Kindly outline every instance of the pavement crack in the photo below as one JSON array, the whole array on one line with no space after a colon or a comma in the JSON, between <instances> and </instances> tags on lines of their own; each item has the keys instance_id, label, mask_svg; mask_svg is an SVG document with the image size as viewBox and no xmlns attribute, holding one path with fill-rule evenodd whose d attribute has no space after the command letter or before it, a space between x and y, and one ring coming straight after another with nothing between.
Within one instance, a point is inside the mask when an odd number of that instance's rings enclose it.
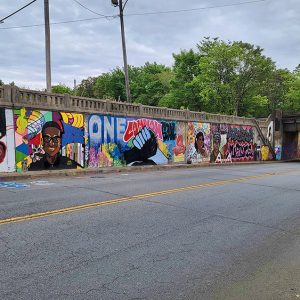
<instances>
[{"instance_id":1,"label":"pavement crack","mask_svg":"<svg viewBox=\"0 0 300 300\"><path fill-rule=\"evenodd\" d=\"M269 225L251 221L239 219L237 218L226 216L219 214L213 214L210 216L219 217L225 219L226 219L242 223L244 223L259 226L265 228L274 230L289 234L296 236L300 236L300 234L277 227Z\"/></svg>"},{"instance_id":2,"label":"pavement crack","mask_svg":"<svg viewBox=\"0 0 300 300\"><path fill-rule=\"evenodd\" d=\"M279 227L277 227L265 224L250 221L223 215L219 214L215 214L208 211L204 211L192 209L181 206L159 201L151 200L144 200L144 199L140 201L158 204L166 206L174 207L180 209L196 213L198 214L199 213L208 214L208 216L202 220L208 219L212 217L217 217L221 218L235 221L239 222L258 226L278 231L294 235L295 236L300 236L300 234L295 232L286 230Z\"/></svg>"},{"instance_id":3,"label":"pavement crack","mask_svg":"<svg viewBox=\"0 0 300 300\"><path fill-rule=\"evenodd\" d=\"M266 187L278 189L286 191L293 191L300 192L300 189L296 189L288 188L280 186L276 186L270 185L262 184L247 182L241 182L239 183L255 186Z\"/></svg>"},{"instance_id":4,"label":"pavement crack","mask_svg":"<svg viewBox=\"0 0 300 300\"><path fill-rule=\"evenodd\" d=\"M76 188L85 190L92 191L100 192L111 195L121 197L128 197L128 195L121 194L117 193L110 192L103 190L89 187L77 186L76 187ZM62 187L69 188L69 186L68 186L64 186Z\"/></svg>"}]
</instances>

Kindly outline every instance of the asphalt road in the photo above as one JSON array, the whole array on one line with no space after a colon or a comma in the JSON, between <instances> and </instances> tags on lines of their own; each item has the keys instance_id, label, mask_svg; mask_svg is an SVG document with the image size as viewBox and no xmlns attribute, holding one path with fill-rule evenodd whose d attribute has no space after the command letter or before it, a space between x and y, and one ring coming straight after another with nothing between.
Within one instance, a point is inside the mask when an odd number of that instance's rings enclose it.
<instances>
[{"instance_id":1,"label":"asphalt road","mask_svg":"<svg viewBox=\"0 0 300 300\"><path fill-rule=\"evenodd\" d=\"M111 174L66 178L31 180L7 184L0 182L0 299L208 299L300 299L300 163L275 163L263 165L229 166L130 173Z\"/></svg>"}]
</instances>

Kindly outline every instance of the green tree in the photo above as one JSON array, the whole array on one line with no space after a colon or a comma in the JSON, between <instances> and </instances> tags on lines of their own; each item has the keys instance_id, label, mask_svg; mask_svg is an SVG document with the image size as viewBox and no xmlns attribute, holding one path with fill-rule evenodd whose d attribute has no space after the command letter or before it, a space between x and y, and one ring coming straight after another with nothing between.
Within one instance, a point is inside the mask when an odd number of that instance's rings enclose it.
<instances>
[{"instance_id":1,"label":"green tree","mask_svg":"<svg viewBox=\"0 0 300 300\"><path fill-rule=\"evenodd\" d=\"M194 83L194 78L199 75L199 70L200 54L192 50L187 51L182 51L178 54L173 54L174 61L174 65L172 70L173 74L170 83L170 91L164 96L163 96L159 102L159 106L162 106L174 108L179 108L183 107L188 108L192 110L196 110L200 109L201 105L201 99L198 88Z\"/></svg>"},{"instance_id":2,"label":"green tree","mask_svg":"<svg viewBox=\"0 0 300 300\"><path fill-rule=\"evenodd\" d=\"M51 89L53 93L62 94L68 94L72 95L73 94L73 90L69 87L65 85L60 83L60 84L53 86L52 85L52 89Z\"/></svg>"},{"instance_id":3,"label":"green tree","mask_svg":"<svg viewBox=\"0 0 300 300\"><path fill-rule=\"evenodd\" d=\"M94 92L94 86L97 78L95 77L88 77L88 78L81 81L81 82L76 88L74 92L74 94L81 97L96 98Z\"/></svg>"},{"instance_id":4,"label":"green tree","mask_svg":"<svg viewBox=\"0 0 300 300\"><path fill-rule=\"evenodd\" d=\"M260 95L262 87L275 70L275 65L273 61L262 54L263 49L247 43L239 42L226 42L216 39L212 40L208 38L199 43L198 48L201 56L199 65L200 71L199 75L194 79L197 83L204 105L204 110L212 112L240 115L252 115L251 107L251 103L260 98L254 97Z\"/></svg>"},{"instance_id":5,"label":"green tree","mask_svg":"<svg viewBox=\"0 0 300 300\"><path fill-rule=\"evenodd\" d=\"M4 83L0 78L0 86L4 85Z\"/></svg>"},{"instance_id":6,"label":"green tree","mask_svg":"<svg viewBox=\"0 0 300 300\"><path fill-rule=\"evenodd\" d=\"M173 77L173 74L170 68L160 64L147 62L144 66L137 68L132 68L131 81L131 90L132 98L134 102L139 103L146 105L157 106L162 97L170 91L170 83Z\"/></svg>"},{"instance_id":7,"label":"green tree","mask_svg":"<svg viewBox=\"0 0 300 300\"><path fill-rule=\"evenodd\" d=\"M136 103L141 103L147 105L152 105L156 106L161 98L170 90L170 82L172 77L172 73L171 69L156 63L150 63L146 62L144 66L138 67L129 66L129 73L130 85L132 101ZM121 68L116 68L110 72L105 73L97 77L93 88L93 91L96 98L117 100L122 101L126 101L125 79L123 71Z\"/></svg>"},{"instance_id":8,"label":"green tree","mask_svg":"<svg viewBox=\"0 0 300 300\"><path fill-rule=\"evenodd\" d=\"M293 72L289 78L288 81L288 90L286 94L285 93L285 98L281 106L282 109L287 112L292 113L299 113L300 111L300 64Z\"/></svg>"},{"instance_id":9,"label":"green tree","mask_svg":"<svg viewBox=\"0 0 300 300\"><path fill-rule=\"evenodd\" d=\"M96 78L95 83L93 89L95 97L101 99L108 99L124 101L126 100L125 83L125 77L123 72L121 68L117 68L108 73L105 73Z\"/></svg>"},{"instance_id":10,"label":"green tree","mask_svg":"<svg viewBox=\"0 0 300 300\"><path fill-rule=\"evenodd\" d=\"M278 69L273 72L266 80L261 88L261 94L267 98L268 99L268 103L266 113L267 115L276 109L281 108L284 102L284 100L289 89L289 83L293 75L289 70L285 69Z\"/></svg>"}]
</instances>

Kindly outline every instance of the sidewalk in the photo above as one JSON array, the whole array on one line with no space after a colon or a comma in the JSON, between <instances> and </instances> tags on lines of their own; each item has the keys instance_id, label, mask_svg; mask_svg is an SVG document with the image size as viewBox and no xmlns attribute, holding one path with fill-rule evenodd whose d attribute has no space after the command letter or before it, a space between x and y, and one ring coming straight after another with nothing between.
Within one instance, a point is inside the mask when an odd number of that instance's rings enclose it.
<instances>
[{"instance_id":1,"label":"sidewalk","mask_svg":"<svg viewBox=\"0 0 300 300\"><path fill-rule=\"evenodd\" d=\"M0 182L6 181L10 181L30 179L50 178L57 177L70 176L70 177L99 174L127 173L133 172L164 170L185 168L220 167L224 166L241 165L266 164L285 162L283 161L252 161L250 162L245 162L223 163L208 163L208 162L196 164L176 164L162 165L146 166L114 167L89 168L87 169L72 169L56 170L34 171L29 171L21 173L11 172L13 173L0 173Z\"/></svg>"}]
</instances>

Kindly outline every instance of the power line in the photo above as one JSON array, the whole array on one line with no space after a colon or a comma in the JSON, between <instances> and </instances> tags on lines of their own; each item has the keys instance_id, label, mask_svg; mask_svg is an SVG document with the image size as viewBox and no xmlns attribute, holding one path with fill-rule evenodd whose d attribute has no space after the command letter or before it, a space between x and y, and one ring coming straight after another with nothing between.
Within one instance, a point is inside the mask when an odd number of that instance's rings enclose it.
<instances>
[{"instance_id":1,"label":"power line","mask_svg":"<svg viewBox=\"0 0 300 300\"><path fill-rule=\"evenodd\" d=\"M34 0L32 1L19 9L6 17L0 20L0 24L4 22L3 21L7 19L20 11L24 9L30 5L37 1L38 0Z\"/></svg>"},{"instance_id":2,"label":"power line","mask_svg":"<svg viewBox=\"0 0 300 300\"><path fill-rule=\"evenodd\" d=\"M77 0L73 0L73 1L85 9L92 13L103 17L108 17L103 14L101 14L92 10L78 1Z\"/></svg>"},{"instance_id":3,"label":"power line","mask_svg":"<svg viewBox=\"0 0 300 300\"><path fill-rule=\"evenodd\" d=\"M254 0L250 1L242 2L228 4L212 6L198 8L186 9L177 10L159 11L154 12L136 13L127 14L124 16L135 16L150 15L167 14L174 13L187 12L203 10L212 9L216 8L229 7L241 5L250 4L255 3L269 1L267 0Z\"/></svg>"},{"instance_id":4,"label":"power line","mask_svg":"<svg viewBox=\"0 0 300 300\"><path fill-rule=\"evenodd\" d=\"M267 1L269 0L253 0L251 1L241 2L229 4L212 6L199 8L187 9L176 10L162 11L150 12L140 13L124 14L124 16L136 16L162 14L169 14L174 13L187 12L203 10L226 7L238 6L248 4L263 2ZM80 19L74 20L70 20L57 22L53 22L49 25L55 25L73 23L103 19L113 19L119 16L117 15L105 15L107 16L102 16L91 18ZM35 24L31 25L14 26L10 27L0 27L0 30L17 29L23 28L40 27L46 25L44 24Z\"/></svg>"},{"instance_id":5,"label":"power line","mask_svg":"<svg viewBox=\"0 0 300 300\"><path fill-rule=\"evenodd\" d=\"M81 22L88 21L96 20L101 19L114 18L118 16L116 15L111 15L113 16L109 16L99 17L89 18L73 20L64 21L56 22L51 22L50 25L55 25L64 24ZM45 24L43 23L39 24L27 25L18 26L6 27L1 28L0 26L0 30L17 29L24 28L28 28L45 26Z\"/></svg>"}]
</instances>

